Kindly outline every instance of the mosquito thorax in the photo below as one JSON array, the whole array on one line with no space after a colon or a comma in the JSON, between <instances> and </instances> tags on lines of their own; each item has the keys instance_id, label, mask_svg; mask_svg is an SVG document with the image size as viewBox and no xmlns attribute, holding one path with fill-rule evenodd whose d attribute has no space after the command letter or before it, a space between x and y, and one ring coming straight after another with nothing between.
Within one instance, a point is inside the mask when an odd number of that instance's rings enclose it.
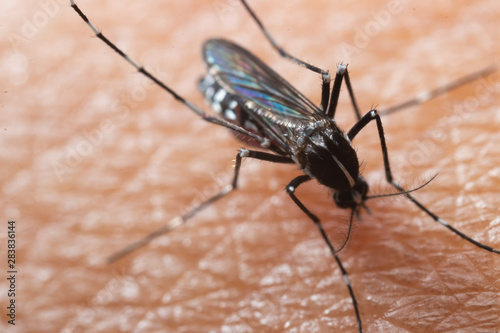
<instances>
[{"instance_id":1,"label":"mosquito thorax","mask_svg":"<svg viewBox=\"0 0 500 333\"><path fill-rule=\"evenodd\" d=\"M351 142L345 133L341 131L334 120L324 117L316 122L303 127L297 131L296 147L292 147L294 158L305 173L313 178L316 178L318 182L336 191L341 190L349 190L354 187L359 176L359 162L355 151L351 144Z\"/></svg>"}]
</instances>

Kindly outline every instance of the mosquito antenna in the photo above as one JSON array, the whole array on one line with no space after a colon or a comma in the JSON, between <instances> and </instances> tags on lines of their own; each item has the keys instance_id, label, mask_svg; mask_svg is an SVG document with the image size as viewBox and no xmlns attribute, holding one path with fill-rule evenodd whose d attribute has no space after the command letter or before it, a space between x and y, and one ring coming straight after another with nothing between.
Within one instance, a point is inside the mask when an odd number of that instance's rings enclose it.
<instances>
[{"instance_id":1,"label":"mosquito antenna","mask_svg":"<svg viewBox=\"0 0 500 333\"><path fill-rule=\"evenodd\" d=\"M379 194L370 196L365 197L365 201L372 199L384 197L391 197L395 196L408 194L419 190L426 186L437 177L438 174L436 174L433 176L427 181L423 184L415 188L408 190L401 191L394 193Z\"/></svg>"},{"instance_id":2,"label":"mosquito antenna","mask_svg":"<svg viewBox=\"0 0 500 333\"><path fill-rule=\"evenodd\" d=\"M366 197L363 203L363 207L368 210L368 208L364 203L369 199L379 198L384 197L391 197L411 193L419 190L426 186L437 177L437 174L436 174L423 184L414 189L393 193L375 195ZM354 215L358 215L355 209L354 208L351 212L348 231L344 241L342 245L337 249L336 249L335 253L338 253L343 250L343 249L346 245L349 239L352 230ZM358 218L359 220L359 215Z\"/></svg>"}]
</instances>

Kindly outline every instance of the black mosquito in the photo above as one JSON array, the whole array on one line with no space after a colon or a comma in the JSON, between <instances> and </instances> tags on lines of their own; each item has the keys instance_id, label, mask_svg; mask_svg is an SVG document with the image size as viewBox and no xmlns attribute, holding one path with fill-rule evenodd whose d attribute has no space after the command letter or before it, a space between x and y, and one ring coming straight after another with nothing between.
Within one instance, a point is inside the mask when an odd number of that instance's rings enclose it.
<instances>
[{"instance_id":1,"label":"black mosquito","mask_svg":"<svg viewBox=\"0 0 500 333\"><path fill-rule=\"evenodd\" d=\"M494 70L490 68L470 75L445 86L381 112L373 109L362 116L356 103L346 64L338 65L332 88L329 72L294 57L280 47L245 1L240 1L276 51L283 57L322 76L322 89L320 107L316 106L301 93L251 53L232 42L221 39L211 39L203 45L203 56L209 72L198 84L217 116L211 116L181 96L138 64L102 34L90 21L74 2L70 0L72 7L100 39L144 75L152 80L204 120L231 129L242 140L251 146L257 146L268 150L268 152L246 149L240 149L236 156L233 180L218 193L185 214L172 219L165 226L109 258L111 262L115 261L159 236L185 223L199 211L236 189L243 157L276 163L297 164L303 172L286 186L286 191L295 204L313 221L329 249L345 280L353 305L358 331L362 333L362 322L356 298L347 273L337 254L344 246L350 234L338 249L334 248L323 228L319 218L308 209L295 194L296 189L302 184L313 179L332 190L334 201L338 207L350 210L350 227L362 209L367 210L366 201L383 195L369 196L369 185L360 173L360 164L352 143L360 131L374 120L376 125L383 159L386 181L396 189L396 193L387 195L404 195L431 218L465 240L487 251L500 254L498 250L474 240L450 225L415 199L410 193L428 184L428 182L416 189L406 190L395 181L392 174L380 113L388 114L433 98L460 85L467 83ZM334 118L343 81L347 88L357 121L347 133L340 130Z\"/></svg>"}]
</instances>

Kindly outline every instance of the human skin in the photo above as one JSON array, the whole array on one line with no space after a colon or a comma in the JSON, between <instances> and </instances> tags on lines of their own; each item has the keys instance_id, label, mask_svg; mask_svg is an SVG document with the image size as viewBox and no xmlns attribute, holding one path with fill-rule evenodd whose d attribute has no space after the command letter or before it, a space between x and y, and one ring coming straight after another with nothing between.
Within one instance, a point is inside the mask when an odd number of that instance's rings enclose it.
<instances>
[{"instance_id":1,"label":"human skin","mask_svg":"<svg viewBox=\"0 0 500 333\"><path fill-rule=\"evenodd\" d=\"M184 225L116 263L106 265L107 256L156 229L231 178L233 160L242 143L225 129L206 123L149 82L98 40L68 5L62 2L56 15L14 53L12 45L3 44L3 55L21 54L27 61L27 79L7 67L2 119L3 139L10 154L2 159L5 170L2 198L5 219L17 220L20 270L18 321L20 331L58 332L143 331L147 332L356 331L354 311L341 275L314 225L289 198L283 188L300 172L297 167L244 160L239 190L201 212ZM293 54L333 72L339 62L348 63L355 94L363 113L375 105L382 110L498 61L498 6L493 1L402 3L402 11L391 15L386 25L361 45L357 37L388 5L387 1L249 2L280 44ZM366 332L490 332L499 326L500 256L481 250L450 233L402 198L367 201L372 213L363 212L341 257L351 278ZM495 73L434 100L383 118L393 173L406 188L417 187L437 173L435 180L414 194L429 209L476 240L500 248L498 193L500 182L499 113L498 109L500 76ZM229 38L248 48L318 104L321 78L278 57L237 1L149 3L80 0L78 4L104 33L178 92L207 111L195 82L206 72L199 53L204 40L213 37ZM350 213L335 206L326 189L312 182L296 190L299 197L323 222L335 245L341 244ZM373 194L394 191L386 185L375 124L371 124L353 141ZM350 129L355 120L344 88L336 118L343 129ZM16 16L30 18L42 8L36 2L16 6ZM19 22L5 20L9 32L20 32ZM358 47L348 55L344 43ZM1 305L7 301L5 293L0 293ZM0 330L13 328L2 321Z\"/></svg>"}]
</instances>

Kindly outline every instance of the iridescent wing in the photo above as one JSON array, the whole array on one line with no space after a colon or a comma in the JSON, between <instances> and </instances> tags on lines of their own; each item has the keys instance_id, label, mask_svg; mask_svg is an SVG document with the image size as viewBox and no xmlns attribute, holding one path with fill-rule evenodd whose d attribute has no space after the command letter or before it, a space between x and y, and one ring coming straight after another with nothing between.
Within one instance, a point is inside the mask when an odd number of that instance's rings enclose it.
<instances>
[{"instance_id":1,"label":"iridescent wing","mask_svg":"<svg viewBox=\"0 0 500 333\"><path fill-rule=\"evenodd\" d=\"M316 115L324 116L323 112L295 88L250 52L231 42L220 39L212 39L205 43L203 51L204 60L207 64L209 72L217 81L223 89L233 96L254 121L260 125L271 139L279 143L284 149L288 150L285 140L290 132L310 123Z\"/></svg>"}]
</instances>

